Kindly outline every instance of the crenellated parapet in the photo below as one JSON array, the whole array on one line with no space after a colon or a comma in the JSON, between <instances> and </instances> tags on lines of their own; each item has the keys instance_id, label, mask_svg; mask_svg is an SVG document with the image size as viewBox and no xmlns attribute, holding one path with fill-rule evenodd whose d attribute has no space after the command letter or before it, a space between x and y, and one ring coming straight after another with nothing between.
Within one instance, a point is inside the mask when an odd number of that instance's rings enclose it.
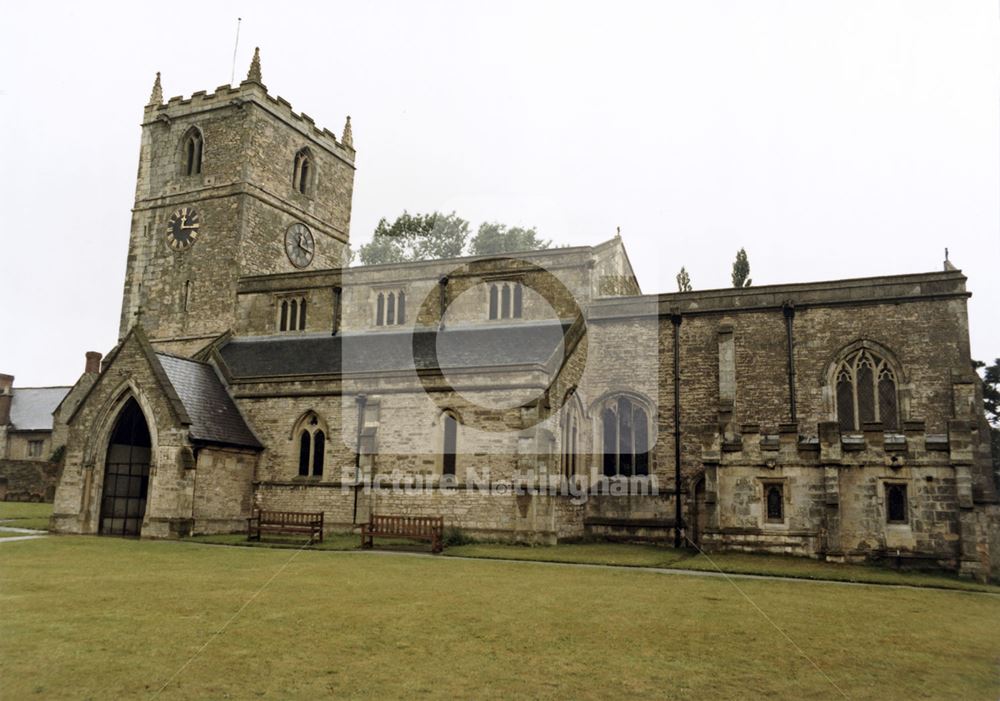
<instances>
[{"instance_id":1,"label":"crenellated parapet","mask_svg":"<svg viewBox=\"0 0 1000 701\"><path fill-rule=\"evenodd\" d=\"M252 66L248 79L235 86L228 84L222 85L209 92L203 90L192 93L190 97L176 96L170 97L164 104L160 73L156 78L150 100L144 110L144 125L165 122L210 110L233 107L241 109L248 104L256 104L353 165L355 153L352 132L348 122L341 138L327 128L317 126L313 118L304 112L296 112L289 101L282 97L271 95L260 78L259 54L255 52L254 63L256 72Z\"/></svg>"}]
</instances>

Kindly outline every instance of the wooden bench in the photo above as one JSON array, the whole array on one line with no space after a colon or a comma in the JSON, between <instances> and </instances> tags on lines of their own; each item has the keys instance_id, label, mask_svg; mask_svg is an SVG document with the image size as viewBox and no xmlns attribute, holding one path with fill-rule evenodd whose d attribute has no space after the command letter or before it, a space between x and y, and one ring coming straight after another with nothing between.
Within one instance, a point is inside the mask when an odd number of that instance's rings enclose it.
<instances>
[{"instance_id":1,"label":"wooden bench","mask_svg":"<svg viewBox=\"0 0 1000 701\"><path fill-rule=\"evenodd\" d=\"M262 510L254 513L248 520L248 540L255 540L260 541L262 533L301 534L309 534L311 541L323 542L323 512L291 512Z\"/></svg>"},{"instance_id":2,"label":"wooden bench","mask_svg":"<svg viewBox=\"0 0 1000 701\"><path fill-rule=\"evenodd\" d=\"M430 541L432 545L432 552L439 553L443 550L443 540L444 522L443 517L417 517L373 515L368 523L362 524L361 537L361 548L372 548L374 537L404 538Z\"/></svg>"}]
</instances>

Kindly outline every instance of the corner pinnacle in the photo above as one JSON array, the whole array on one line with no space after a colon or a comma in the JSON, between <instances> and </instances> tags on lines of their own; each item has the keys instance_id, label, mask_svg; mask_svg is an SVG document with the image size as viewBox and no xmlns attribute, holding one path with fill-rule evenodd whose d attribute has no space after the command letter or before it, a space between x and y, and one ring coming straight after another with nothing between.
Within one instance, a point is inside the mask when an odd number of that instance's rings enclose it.
<instances>
[{"instance_id":1,"label":"corner pinnacle","mask_svg":"<svg viewBox=\"0 0 1000 701\"><path fill-rule=\"evenodd\" d=\"M157 72L148 105L154 106L158 106L162 105L163 101L160 72Z\"/></svg>"},{"instance_id":2,"label":"corner pinnacle","mask_svg":"<svg viewBox=\"0 0 1000 701\"><path fill-rule=\"evenodd\" d=\"M351 121L351 117L347 115L341 139L342 144L353 149L353 139Z\"/></svg>"},{"instance_id":3,"label":"corner pinnacle","mask_svg":"<svg viewBox=\"0 0 1000 701\"><path fill-rule=\"evenodd\" d=\"M259 47L255 47L253 58L246 79L249 82L254 82L263 85L260 61L260 54Z\"/></svg>"}]
</instances>

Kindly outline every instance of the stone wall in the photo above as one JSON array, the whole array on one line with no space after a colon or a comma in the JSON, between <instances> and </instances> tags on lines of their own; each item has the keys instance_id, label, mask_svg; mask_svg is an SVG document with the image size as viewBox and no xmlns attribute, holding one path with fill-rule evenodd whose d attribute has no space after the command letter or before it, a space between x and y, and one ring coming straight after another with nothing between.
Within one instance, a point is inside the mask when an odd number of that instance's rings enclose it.
<instances>
[{"instance_id":1,"label":"stone wall","mask_svg":"<svg viewBox=\"0 0 1000 701\"><path fill-rule=\"evenodd\" d=\"M56 486L58 481L60 468L59 464L43 460L27 460L5 459L0 461L0 501L17 501L50 502L54 500Z\"/></svg>"}]
</instances>

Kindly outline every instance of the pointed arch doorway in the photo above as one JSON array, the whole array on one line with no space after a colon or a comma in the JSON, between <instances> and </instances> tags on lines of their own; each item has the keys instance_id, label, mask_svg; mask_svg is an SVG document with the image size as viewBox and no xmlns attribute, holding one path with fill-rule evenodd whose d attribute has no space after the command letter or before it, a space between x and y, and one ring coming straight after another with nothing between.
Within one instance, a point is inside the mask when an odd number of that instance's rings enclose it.
<instances>
[{"instance_id":1,"label":"pointed arch doorway","mask_svg":"<svg viewBox=\"0 0 1000 701\"><path fill-rule=\"evenodd\" d=\"M104 535L139 536L147 502L151 450L151 438L148 424L134 396L122 407L111 434L105 464L99 532Z\"/></svg>"}]
</instances>

